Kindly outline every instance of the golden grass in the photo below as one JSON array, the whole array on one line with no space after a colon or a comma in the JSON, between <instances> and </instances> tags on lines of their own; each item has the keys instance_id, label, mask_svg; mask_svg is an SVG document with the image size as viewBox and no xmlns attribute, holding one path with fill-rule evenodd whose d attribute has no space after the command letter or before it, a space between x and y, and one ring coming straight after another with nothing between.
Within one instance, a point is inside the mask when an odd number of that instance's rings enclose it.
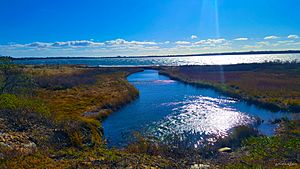
<instances>
[{"instance_id":1,"label":"golden grass","mask_svg":"<svg viewBox=\"0 0 300 169\"><path fill-rule=\"evenodd\" d=\"M25 72L33 76L37 83L52 83L55 85L59 83L62 87L57 90L56 89L41 87L37 89L37 98L44 101L50 109L53 118L56 123L62 124L69 134L76 145L79 145L85 141L88 137L89 142L95 144L101 144L102 140L102 135L101 120L107 116L107 115L121 106L131 101L138 96L138 91L126 81L126 76L131 72L127 70L122 70L94 68L88 68L68 66L60 66L56 67L51 66L49 67L26 67ZM59 81L54 81L59 77Z\"/></svg>"},{"instance_id":2,"label":"golden grass","mask_svg":"<svg viewBox=\"0 0 300 169\"><path fill-rule=\"evenodd\" d=\"M167 67L162 69L161 72L185 82L192 83L209 87L212 87L218 90L246 100L258 102L262 104L270 104L282 109L294 112L299 112L300 104L300 69L298 68L300 64L289 64L291 63L269 65L269 62L264 64L252 64L223 66L224 72L220 72L220 66L195 66L173 67Z\"/></svg>"},{"instance_id":3,"label":"golden grass","mask_svg":"<svg viewBox=\"0 0 300 169\"><path fill-rule=\"evenodd\" d=\"M132 97L137 94L137 91L123 79L122 79L118 73L114 75L100 75L94 78L100 79L96 84L92 85L80 86L64 90L59 90L55 91L51 90L43 89L38 90L38 97L46 101L49 105L57 120L63 119L64 117L73 116L80 116L86 112L99 111L106 105L112 105L114 108L118 105L126 103L133 99Z\"/></svg>"},{"instance_id":4,"label":"golden grass","mask_svg":"<svg viewBox=\"0 0 300 169\"><path fill-rule=\"evenodd\" d=\"M51 65L47 66L35 66L27 65L29 66L25 66L23 70L25 71L23 72L30 74L34 76L54 76L71 75L77 73L82 73L87 69L79 66L78 67L72 66L58 66L60 65L54 66Z\"/></svg>"}]
</instances>

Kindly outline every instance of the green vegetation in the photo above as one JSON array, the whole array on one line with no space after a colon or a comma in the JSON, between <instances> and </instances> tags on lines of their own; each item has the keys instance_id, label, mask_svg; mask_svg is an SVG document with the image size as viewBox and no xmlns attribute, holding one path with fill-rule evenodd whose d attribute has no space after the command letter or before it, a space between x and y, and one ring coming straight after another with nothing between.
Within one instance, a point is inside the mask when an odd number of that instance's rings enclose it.
<instances>
[{"instance_id":1,"label":"green vegetation","mask_svg":"<svg viewBox=\"0 0 300 169\"><path fill-rule=\"evenodd\" d=\"M253 137L248 139L244 141L243 146L243 152L240 152L241 155L237 156L231 163L233 163L227 167L230 168L300 168L300 159L300 120L294 121L287 121L282 124L282 130L277 136L269 137L263 137L265 136L257 137Z\"/></svg>"},{"instance_id":2,"label":"green vegetation","mask_svg":"<svg viewBox=\"0 0 300 169\"><path fill-rule=\"evenodd\" d=\"M18 111L18 110L30 112L34 112L42 116L49 117L50 117L50 111L49 109L42 101L38 100L17 97L16 95L10 94L1 94L0 97L0 108L1 110Z\"/></svg>"}]
</instances>

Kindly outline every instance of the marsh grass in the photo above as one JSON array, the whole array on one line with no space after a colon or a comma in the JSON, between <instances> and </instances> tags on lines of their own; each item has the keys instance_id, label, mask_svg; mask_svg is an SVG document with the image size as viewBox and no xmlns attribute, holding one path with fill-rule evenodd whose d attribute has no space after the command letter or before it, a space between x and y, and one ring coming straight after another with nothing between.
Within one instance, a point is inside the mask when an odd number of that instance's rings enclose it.
<instances>
[{"instance_id":1,"label":"marsh grass","mask_svg":"<svg viewBox=\"0 0 300 169\"><path fill-rule=\"evenodd\" d=\"M203 87L213 88L228 95L246 100L250 102L275 111L284 110L294 112L300 112L300 100L299 96L300 90L300 63L296 62L269 62L258 64L223 65L223 73L225 81L222 80L220 73L220 66L192 66L170 67L165 67L160 70L161 73L168 75L176 79Z\"/></svg>"},{"instance_id":2,"label":"marsh grass","mask_svg":"<svg viewBox=\"0 0 300 169\"><path fill-rule=\"evenodd\" d=\"M128 74L137 70L133 69L109 69L87 68L79 66L21 66L13 65L4 61L0 68L0 82L1 86L0 105L1 110L19 111L38 114L50 120L54 124L63 128L65 132L67 132L74 146L92 146L96 144L103 144L102 137L103 130L101 126L101 122L108 114L134 99L138 96L138 91L131 85L125 79Z\"/></svg>"},{"instance_id":3,"label":"marsh grass","mask_svg":"<svg viewBox=\"0 0 300 169\"><path fill-rule=\"evenodd\" d=\"M25 132L37 143L38 151L28 155L20 154L16 151L9 151L13 154L6 153L6 149L1 149L0 168L79 168L102 167L113 168L133 166L140 167L150 166L155 167L160 166L162 167L171 165L168 160L158 158L154 156L144 155L137 155L123 152L119 150L108 150L105 146L102 135L103 131L101 125L101 121L111 113L137 97L139 93L135 88L126 81L126 76L141 69L119 68L89 68L77 66L23 66L9 65L10 70L2 68L0 72L1 91L0 98L0 110L1 118L5 119L8 125L5 130L13 130ZM32 92L21 92L20 88L28 89ZM19 80L8 80L20 76ZM16 90L8 87L20 86Z\"/></svg>"},{"instance_id":4,"label":"marsh grass","mask_svg":"<svg viewBox=\"0 0 300 169\"><path fill-rule=\"evenodd\" d=\"M30 75L31 75L39 87L35 90L37 94L37 98L45 102L50 109L54 122L62 125L69 134L74 145L79 146L86 145L90 146L103 143L102 136L103 130L100 122L109 114L123 105L135 99L138 95L138 91L126 81L126 75L137 70L126 69L104 68L89 68L78 66L48 66L44 67L34 66L32 67L25 67L23 71Z\"/></svg>"},{"instance_id":5,"label":"marsh grass","mask_svg":"<svg viewBox=\"0 0 300 169\"><path fill-rule=\"evenodd\" d=\"M246 139L242 142L242 149L238 150L235 154L238 154L232 157L230 161L231 164L226 166L226 168L299 168L300 150L300 139L299 141L300 122L298 119L293 121L283 121L278 134L274 136L270 137L263 136L253 137Z\"/></svg>"}]
</instances>

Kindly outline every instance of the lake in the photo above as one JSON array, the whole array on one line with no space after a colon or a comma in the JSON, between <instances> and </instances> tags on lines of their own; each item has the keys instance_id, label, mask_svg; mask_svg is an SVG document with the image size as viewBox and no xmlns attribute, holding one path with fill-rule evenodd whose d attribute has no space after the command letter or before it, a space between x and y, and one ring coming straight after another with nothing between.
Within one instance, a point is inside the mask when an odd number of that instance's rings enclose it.
<instances>
[{"instance_id":1,"label":"lake","mask_svg":"<svg viewBox=\"0 0 300 169\"><path fill-rule=\"evenodd\" d=\"M229 64L252 63L261 63L267 61L273 61L277 60L284 61L291 61L296 60L300 61L300 54L253 54L251 55L227 55L205 56L201 56L179 57L154 57L132 58L117 58L119 57L111 58L89 58L81 59L83 58L73 59L75 58L69 59L37 59L17 60L13 61L17 64L35 64L33 65L42 64L82 64L92 66L168 66L191 65L214 65Z\"/></svg>"},{"instance_id":2,"label":"lake","mask_svg":"<svg viewBox=\"0 0 300 169\"><path fill-rule=\"evenodd\" d=\"M122 147L131 141L132 132L139 132L146 136L153 136L157 138L161 141L168 141L169 138L179 137L185 141L191 146L197 147L205 144L209 144L213 143L219 139L228 136L233 127L244 125L250 125L255 127L263 134L272 136L277 125L269 123L269 121L290 115L282 112L273 112L248 104L243 101L232 98L221 94L213 90L200 88L177 81L172 80L168 77L161 75L155 70L144 70L146 71L133 74L128 77L128 81L134 85L140 92L140 97L136 100L118 111L111 114L103 123L104 133L110 147ZM261 124L257 124L257 118L265 121Z\"/></svg>"}]
</instances>

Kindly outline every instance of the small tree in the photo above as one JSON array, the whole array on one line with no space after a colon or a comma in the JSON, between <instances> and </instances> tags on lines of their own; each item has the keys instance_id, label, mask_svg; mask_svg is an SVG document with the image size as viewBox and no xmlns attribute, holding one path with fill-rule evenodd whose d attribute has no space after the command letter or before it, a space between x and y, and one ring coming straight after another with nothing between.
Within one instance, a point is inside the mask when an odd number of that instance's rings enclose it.
<instances>
[{"instance_id":1,"label":"small tree","mask_svg":"<svg viewBox=\"0 0 300 169\"><path fill-rule=\"evenodd\" d=\"M4 56L0 57L0 94L3 93L8 93L18 95L25 95L29 96L34 94L34 90L37 85L36 84L31 76L27 74L22 71L19 66L18 66L12 63L13 59L11 57L7 56Z\"/></svg>"}]
</instances>

